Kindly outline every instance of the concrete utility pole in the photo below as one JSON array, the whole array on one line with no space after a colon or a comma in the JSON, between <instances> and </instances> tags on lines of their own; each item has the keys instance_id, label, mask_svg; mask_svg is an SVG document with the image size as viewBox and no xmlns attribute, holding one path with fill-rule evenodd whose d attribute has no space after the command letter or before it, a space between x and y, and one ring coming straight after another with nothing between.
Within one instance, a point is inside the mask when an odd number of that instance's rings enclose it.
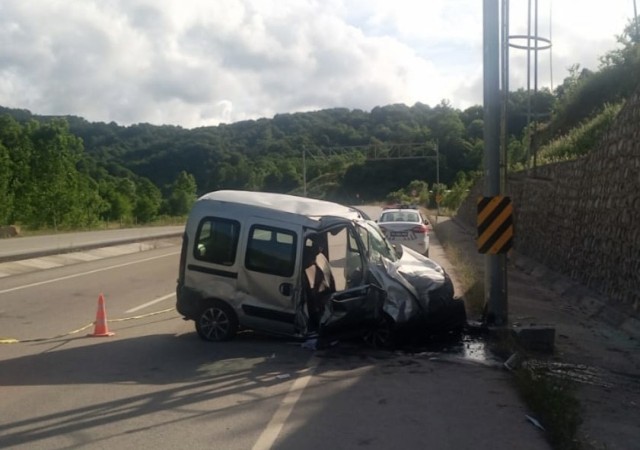
<instances>
[{"instance_id":1,"label":"concrete utility pole","mask_svg":"<svg viewBox=\"0 0 640 450\"><path fill-rule=\"evenodd\" d=\"M499 0L483 0L483 71L484 155L484 196L489 197L500 195L500 108L499 75L500 71L499 56L500 52L499 25ZM503 327L508 323L505 266L506 268L506 256L502 254L498 255L486 254L485 259L485 299L487 307L486 321L488 325Z\"/></svg>"}]
</instances>

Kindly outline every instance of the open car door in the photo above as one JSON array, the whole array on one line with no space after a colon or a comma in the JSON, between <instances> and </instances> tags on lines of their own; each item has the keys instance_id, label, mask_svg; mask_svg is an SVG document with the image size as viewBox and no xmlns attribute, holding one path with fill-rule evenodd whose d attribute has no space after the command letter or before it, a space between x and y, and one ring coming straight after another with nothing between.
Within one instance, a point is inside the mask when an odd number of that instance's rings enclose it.
<instances>
[{"instance_id":1,"label":"open car door","mask_svg":"<svg viewBox=\"0 0 640 450\"><path fill-rule=\"evenodd\" d=\"M341 337L359 335L375 326L379 321L383 311L385 292L375 285L369 284L334 293L326 307L321 323L321 331L324 336Z\"/></svg>"},{"instance_id":2,"label":"open car door","mask_svg":"<svg viewBox=\"0 0 640 450\"><path fill-rule=\"evenodd\" d=\"M381 314L385 296L385 292L367 281L367 260L366 249L353 223L342 219L324 218L322 228L317 231L315 236L308 236L318 242L331 273L331 286L333 291L324 303L320 320L320 332L325 335L340 336L360 333L378 320Z\"/></svg>"}]
</instances>

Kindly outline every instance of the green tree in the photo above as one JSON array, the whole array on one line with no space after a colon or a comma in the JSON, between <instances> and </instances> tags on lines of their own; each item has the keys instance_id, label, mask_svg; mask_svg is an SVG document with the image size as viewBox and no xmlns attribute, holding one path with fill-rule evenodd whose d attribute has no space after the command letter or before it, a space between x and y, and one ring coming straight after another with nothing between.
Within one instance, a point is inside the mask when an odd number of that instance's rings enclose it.
<instances>
[{"instance_id":1,"label":"green tree","mask_svg":"<svg viewBox=\"0 0 640 450\"><path fill-rule=\"evenodd\" d=\"M428 194L428 185L425 181L419 180L412 180L409 184L405 190L408 195L413 199L417 198L421 200L425 198Z\"/></svg>"},{"instance_id":2,"label":"green tree","mask_svg":"<svg viewBox=\"0 0 640 450\"><path fill-rule=\"evenodd\" d=\"M474 140L482 140L484 131L484 121L481 119L475 119L471 122L470 122L466 129L466 132L469 139Z\"/></svg>"},{"instance_id":3,"label":"green tree","mask_svg":"<svg viewBox=\"0 0 640 450\"><path fill-rule=\"evenodd\" d=\"M157 216L162 202L162 198L160 190L146 178L141 178L136 185L136 196L134 210L133 212L138 223L146 223L154 220Z\"/></svg>"},{"instance_id":4,"label":"green tree","mask_svg":"<svg viewBox=\"0 0 640 450\"><path fill-rule=\"evenodd\" d=\"M470 189L474 182L475 178L463 172L459 172L453 185L450 190L445 191L441 204L441 206L450 210L453 211L457 210L467 196Z\"/></svg>"},{"instance_id":5,"label":"green tree","mask_svg":"<svg viewBox=\"0 0 640 450\"><path fill-rule=\"evenodd\" d=\"M465 126L462 121L459 114L455 109L451 107L448 101L443 100L440 104L433 109L433 114L429 122L429 126L433 132L433 137L438 141L441 148L446 146L450 142L458 140L464 136Z\"/></svg>"},{"instance_id":6,"label":"green tree","mask_svg":"<svg viewBox=\"0 0 640 450\"><path fill-rule=\"evenodd\" d=\"M390 203L409 203L411 198L407 196L403 188L399 190L395 191L389 193L386 197L386 201Z\"/></svg>"},{"instance_id":7,"label":"green tree","mask_svg":"<svg viewBox=\"0 0 640 450\"><path fill-rule=\"evenodd\" d=\"M29 186L30 168L30 163L32 151L32 144L28 134L27 127L23 127L14 119L8 115L4 115L0 117L0 143L6 150L7 164L1 164L5 172L9 177L5 192L7 204L5 203L6 211L8 215L5 219L8 223L16 221L16 210L12 205L20 204L22 209L29 207L20 200L24 198L24 190Z\"/></svg>"},{"instance_id":8,"label":"green tree","mask_svg":"<svg viewBox=\"0 0 640 450\"><path fill-rule=\"evenodd\" d=\"M171 215L180 216L187 215L196 199L197 186L194 176L182 170L178 175L171 187L171 194L167 203L167 212Z\"/></svg>"},{"instance_id":9,"label":"green tree","mask_svg":"<svg viewBox=\"0 0 640 450\"><path fill-rule=\"evenodd\" d=\"M640 56L640 26L634 19L630 19L621 34L615 37L620 47L608 52L600 58L601 67L618 66L637 63Z\"/></svg>"},{"instance_id":10,"label":"green tree","mask_svg":"<svg viewBox=\"0 0 640 450\"><path fill-rule=\"evenodd\" d=\"M8 224L13 210L13 192L11 189L12 170L10 157L8 149L0 142L0 225Z\"/></svg>"},{"instance_id":11,"label":"green tree","mask_svg":"<svg viewBox=\"0 0 640 450\"><path fill-rule=\"evenodd\" d=\"M120 178L116 181L117 203L118 210L117 213L117 218L122 222L128 222L133 220L134 214L136 191L136 186L134 181L128 178Z\"/></svg>"},{"instance_id":12,"label":"green tree","mask_svg":"<svg viewBox=\"0 0 640 450\"><path fill-rule=\"evenodd\" d=\"M27 131L33 147L29 159L29 173L16 201L23 205L15 214L22 222L31 227L36 228L47 226L55 228L64 227L76 227L86 225L96 218L86 214L91 210L89 202L94 198L86 178L77 170L76 165L81 160L83 148L81 140L70 133L67 122L58 118L42 125L34 122L27 125Z\"/></svg>"},{"instance_id":13,"label":"green tree","mask_svg":"<svg viewBox=\"0 0 640 450\"><path fill-rule=\"evenodd\" d=\"M132 212L130 201L125 195L118 191L117 187L118 179L114 177L108 176L98 182L98 189L100 197L105 205L101 213L101 218L106 221L119 221L124 219Z\"/></svg>"}]
</instances>

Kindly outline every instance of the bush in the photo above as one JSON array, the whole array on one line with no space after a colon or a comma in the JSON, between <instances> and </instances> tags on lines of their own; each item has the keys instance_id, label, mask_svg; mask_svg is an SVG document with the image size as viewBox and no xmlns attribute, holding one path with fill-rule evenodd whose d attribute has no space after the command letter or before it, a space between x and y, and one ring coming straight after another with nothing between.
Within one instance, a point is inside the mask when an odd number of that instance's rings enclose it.
<instances>
[{"instance_id":1,"label":"bush","mask_svg":"<svg viewBox=\"0 0 640 450\"><path fill-rule=\"evenodd\" d=\"M588 153L597 146L621 109L623 102L611 105L605 105L604 109L594 117L582 123L568 133L551 142L540 149L538 153L538 161L543 164L566 160L575 159Z\"/></svg>"}]
</instances>

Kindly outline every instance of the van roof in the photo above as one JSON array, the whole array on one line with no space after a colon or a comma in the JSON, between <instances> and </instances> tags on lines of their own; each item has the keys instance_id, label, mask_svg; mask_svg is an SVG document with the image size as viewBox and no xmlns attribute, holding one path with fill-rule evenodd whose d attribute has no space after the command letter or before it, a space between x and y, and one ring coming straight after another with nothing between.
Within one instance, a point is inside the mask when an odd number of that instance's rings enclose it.
<instances>
[{"instance_id":1,"label":"van roof","mask_svg":"<svg viewBox=\"0 0 640 450\"><path fill-rule=\"evenodd\" d=\"M319 218L323 216L333 216L342 217L350 219L360 219L362 217L358 211L352 208L332 202L284 194L250 191L228 190L221 190L208 193L199 198L198 201L213 201L226 202L240 204L262 208L275 210L287 213L302 215L311 218Z\"/></svg>"}]
</instances>

